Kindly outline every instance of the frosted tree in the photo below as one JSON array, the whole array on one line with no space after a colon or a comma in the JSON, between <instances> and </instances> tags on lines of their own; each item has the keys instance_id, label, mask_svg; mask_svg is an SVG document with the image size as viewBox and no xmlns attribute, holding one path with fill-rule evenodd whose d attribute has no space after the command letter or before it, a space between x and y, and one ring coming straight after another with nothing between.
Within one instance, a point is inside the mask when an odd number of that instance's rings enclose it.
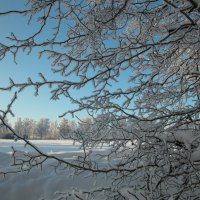
<instances>
[{"instance_id":1,"label":"frosted tree","mask_svg":"<svg viewBox=\"0 0 200 200\"><path fill-rule=\"evenodd\" d=\"M88 171L92 176L103 174L108 178L109 184L105 187L97 187L88 191L78 191L72 194L80 199L198 199L200 195L199 181L200 171L199 120L200 98L199 54L200 48L199 36L200 16L199 1L195 0L136 0L84 0L80 1L72 0L28 0L26 6L27 10L17 10L13 8L5 12L0 12L0 17L16 14L26 19L29 26L34 27L34 31L24 38L15 34L14 28L11 35L7 37L8 42L1 42L0 47L0 60L4 59L8 54L12 54L15 62L22 51L30 56L33 49L38 51L39 58L43 56L52 61L52 73L60 74L63 78L59 80L48 80L44 74L40 73L38 81L33 81L31 76L27 82L15 82L14 77L10 77L10 84L6 87L1 87L1 91L10 90L16 92L6 111L1 110L0 123L6 127L19 139L24 139L7 124L5 119L8 114L13 114L11 108L21 91L31 87L35 87L35 95L39 94L39 89L44 86L49 86L52 100L58 100L61 96L69 100L77 107L73 110L66 110L60 117L68 115L77 116L83 112L92 118L92 123L88 123L89 130L94 131L95 138L92 134L80 134L76 130L70 138L82 143L83 155L74 160L69 162L43 153L35 146L36 151L45 158L52 158L74 170L74 174ZM111 144L106 152L96 155L92 148L102 146L106 143ZM82 93L86 88L90 88L84 96L76 95ZM33 146L29 141L25 140L28 145ZM34 162L34 154L30 160Z\"/></svg>"},{"instance_id":2,"label":"frosted tree","mask_svg":"<svg viewBox=\"0 0 200 200\"><path fill-rule=\"evenodd\" d=\"M58 127L58 122L56 121L51 121L50 124L48 136L48 138L55 139L59 138Z\"/></svg>"},{"instance_id":3,"label":"frosted tree","mask_svg":"<svg viewBox=\"0 0 200 200\"><path fill-rule=\"evenodd\" d=\"M74 131L72 125L71 127L71 122L68 120L63 118L59 124L58 129L59 134L61 137L62 138L70 138L70 134Z\"/></svg>"},{"instance_id":4,"label":"frosted tree","mask_svg":"<svg viewBox=\"0 0 200 200\"><path fill-rule=\"evenodd\" d=\"M41 118L36 124L36 132L37 136L41 139L45 139L48 135L50 126L50 120L46 118Z\"/></svg>"},{"instance_id":5,"label":"frosted tree","mask_svg":"<svg viewBox=\"0 0 200 200\"><path fill-rule=\"evenodd\" d=\"M33 136L35 132L35 124L33 120L28 118L23 119L23 120L20 118L19 117L15 123L14 128L15 132L16 132L22 137L29 138L33 138Z\"/></svg>"},{"instance_id":6,"label":"frosted tree","mask_svg":"<svg viewBox=\"0 0 200 200\"><path fill-rule=\"evenodd\" d=\"M23 121L24 133L23 135L27 138L34 138L34 137L36 130L36 123L33 119L27 118L26 117Z\"/></svg>"},{"instance_id":7,"label":"frosted tree","mask_svg":"<svg viewBox=\"0 0 200 200\"><path fill-rule=\"evenodd\" d=\"M13 139L14 138L13 135L7 127L8 126L6 126L2 124L0 126L0 138L7 139ZM6 123L9 124L10 127L11 125L6 118Z\"/></svg>"},{"instance_id":8,"label":"frosted tree","mask_svg":"<svg viewBox=\"0 0 200 200\"><path fill-rule=\"evenodd\" d=\"M91 126L93 123L92 119L88 117L84 118L83 118L79 121L78 126L78 132L79 130L80 134L84 135L84 134L88 135L91 134L89 133L94 134L90 132L93 132L93 129L92 131Z\"/></svg>"},{"instance_id":9,"label":"frosted tree","mask_svg":"<svg viewBox=\"0 0 200 200\"><path fill-rule=\"evenodd\" d=\"M18 118L16 122L15 121L14 129L18 134L22 136L23 134L23 122L21 118Z\"/></svg>"}]
</instances>

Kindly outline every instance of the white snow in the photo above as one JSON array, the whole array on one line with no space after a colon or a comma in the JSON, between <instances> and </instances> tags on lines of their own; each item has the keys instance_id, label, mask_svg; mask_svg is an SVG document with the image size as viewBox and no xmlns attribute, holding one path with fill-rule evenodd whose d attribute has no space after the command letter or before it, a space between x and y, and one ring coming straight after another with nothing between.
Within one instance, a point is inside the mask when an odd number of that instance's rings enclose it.
<instances>
[{"instance_id":1,"label":"white snow","mask_svg":"<svg viewBox=\"0 0 200 200\"><path fill-rule=\"evenodd\" d=\"M73 198L74 192L72 192L72 188L79 188L85 190L91 189L98 186L106 186L106 180L101 177L101 175L95 177L89 176L87 171L75 177L71 176L72 172L72 169L58 170L55 172L52 166L56 162L51 160L44 164L42 170L39 168L35 168L28 173L23 172L11 174L7 174L4 178L1 174L0 179L0 200L48 200L59 199L60 194L65 194L69 192L71 196L67 199L77 199ZM72 141L33 141L36 145L43 149L47 153L62 157L63 158L72 159L81 153L80 147L78 144L74 146ZM4 171L12 169L10 165L12 162L11 154L8 153L11 152L10 146L12 145L20 151L24 150L31 151L31 148L24 148L24 143L20 141L14 142L11 140L0 140L0 171ZM95 186L93 184L94 178L96 182Z\"/></svg>"},{"instance_id":2,"label":"white snow","mask_svg":"<svg viewBox=\"0 0 200 200\"><path fill-rule=\"evenodd\" d=\"M194 131L188 131L190 130L186 131L180 130L181 131L176 131L174 135L176 141L178 141L185 144L186 148L190 150L191 148L191 146L192 142L198 138L200 137L193 132Z\"/></svg>"}]
</instances>

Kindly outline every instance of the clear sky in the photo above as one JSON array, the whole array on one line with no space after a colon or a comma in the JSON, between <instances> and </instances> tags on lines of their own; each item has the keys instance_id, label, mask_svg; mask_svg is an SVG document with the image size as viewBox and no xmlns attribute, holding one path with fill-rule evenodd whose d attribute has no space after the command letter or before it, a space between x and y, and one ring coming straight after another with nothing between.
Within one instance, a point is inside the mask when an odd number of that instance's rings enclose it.
<instances>
[{"instance_id":1,"label":"clear sky","mask_svg":"<svg viewBox=\"0 0 200 200\"><path fill-rule=\"evenodd\" d=\"M20 93L17 100L14 104L13 109L15 116L14 118L10 117L9 121L13 123L19 117L25 118L27 117L36 120L40 118L48 118L52 120L59 120L58 116L70 109L72 109L76 106L71 104L68 100L61 97L61 99L57 101L50 100L51 95L47 87L42 87L39 92L39 96L35 97L33 88L26 89ZM53 74L51 70L51 61L44 57L39 60L37 50L33 50L33 52L29 55L23 52L22 51L18 53L16 58L17 64L14 63L13 57L8 53L4 59L0 61L0 86L9 86L9 76L17 83L26 82L28 77L32 77L32 81L36 81L40 80L38 73L41 72L50 80L63 80L63 77L57 74ZM23 38L37 30L37 23L31 26L27 26L27 21L24 17L20 17L20 15L14 14L7 16L0 16L0 42L5 43L10 42L4 38L7 36L10 36L11 32L15 33L17 37ZM12 9L17 10L21 10L26 7L24 7L25 0L1 0L0 12L4 12ZM15 91L7 92L0 91L0 109L5 109L13 95ZM85 95L86 92L91 92L89 86L79 91L75 95L80 97ZM115 85L114 88L123 87L122 81L121 83ZM47 30L42 37L48 37L49 32ZM86 113L82 112L78 117L85 117ZM121 78L125 80L126 74L122 74ZM127 79L124 83L126 88Z\"/></svg>"},{"instance_id":2,"label":"clear sky","mask_svg":"<svg viewBox=\"0 0 200 200\"><path fill-rule=\"evenodd\" d=\"M27 89L20 93L17 100L13 106L14 118L10 117L9 121L13 123L18 116L23 118L27 117L32 118L36 120L40 118L45 117L49 118L52 120L58 120L58 116L67 110L73 107L67 100L62 98L58 101L49 100L50 96L49 90L45 87L40 89L39 96L35 97L34 94L34 89L32 88ZM46 58L38 59L38 55L36 51L32 51L34 52L29 55L25 55L27 53L19 52L16 60L17 64L14 63L12 56L8 54L4 59L0 61L0 85L5 86L9 85L9 77L12 77L13 80L17 82L26 82L28 77L32 77L33 80L39 80L38 73L40 72L44 73L47 78L52 79L60 79L61 77L52 73L50 68L51 64ZM24 36L34 30L35 27L27 27L26 21L17 14L13 14L5 17L0 16L0 42L5 43L5 37L10 35L11 32L15 32L19 36ZM18 10L22 10L24 6L24 0L1 0L0 12L6 11L12 9ZM13 95L15 91L7 92L0 91L0 109L5 109Z\"/></svg>"}]
</instances>

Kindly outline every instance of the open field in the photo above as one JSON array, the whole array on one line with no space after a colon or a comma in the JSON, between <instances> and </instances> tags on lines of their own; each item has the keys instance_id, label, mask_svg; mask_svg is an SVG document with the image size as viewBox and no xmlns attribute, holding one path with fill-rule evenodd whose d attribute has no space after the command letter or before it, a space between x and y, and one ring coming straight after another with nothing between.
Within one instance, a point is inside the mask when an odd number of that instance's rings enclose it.
<instances>
[{"instance_id":1,"label":"open field","mask_svg":"<svg viewBox=\"0 0 200 200\"><path fill-rule=\"evenodd\" d=\"M71 176L72 172L72 169L58 169L55 173L53 166L56 162L53 160L48 160L43 166L42 168L37 167L32 170L28 173L23 172L17 173L6 174L5 177L1 176L0 179L0 200L37 200L66 199L65 193L69 192L72 196L67 199L76 199L73 194L76 190L72 191L72 187L75 188L80 188L83 190L87 190L97 186L105 186L107 183L106 177L103 175L99 175L95 177L95 185L93 185L94 177L88 177L88 172L85 172L79 175L75 176ZM33 141L43 152L61 157L68 160L75 158L77 156L82 154L79 144L73 145L72 141ZM5 172L6 171L11 171L15 168L11 166L12 162L12 151L11 146L20 151L32 152L34 150L29 147L24 148L24 143L19 141L15 142L11 140L0 140L0 170Z\"/></svg>"}]
</instances>

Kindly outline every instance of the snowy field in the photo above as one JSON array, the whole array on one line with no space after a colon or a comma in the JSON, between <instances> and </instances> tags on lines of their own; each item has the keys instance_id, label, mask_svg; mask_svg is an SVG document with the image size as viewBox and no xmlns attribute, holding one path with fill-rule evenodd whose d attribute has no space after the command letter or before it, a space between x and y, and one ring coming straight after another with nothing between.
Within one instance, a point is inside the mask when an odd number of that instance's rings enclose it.
<instances>
[{"instance_id":1,"label":"snowy field","mask_svg":"<svg viewBox=\"0 0 200 200\"><path fill-rule=\"evenodd\" d=\"M45 153L68 153L73 152L75 153L80 152L80 145L76 144L73 144L73 142L68 140L31 140L31 142L37 146L41 150ZM17 150L29 152L33 151L34 150L30 147L24 147L24 143L23 141L19 141L15 142L12 140L6 140L0 139L0 152L3 153L10 153L12 152L12 148L10 147L14 147Z\"/></svg>"},{"instance_id":2,"label":"snowy field","mask_svg":"<svg viewBox=\"0 0 200 200\"><path fill-rule=\"evenodd\" d=\"M5 177L1 176L0 179L0 200L49 200L54 199L61 200L66 198L65 193L70 192L72 195L66 199L76 199L73 193L72 188L80 188L83 190L87 190L93 188L94 186L93 184L94 178L90 177L88 179L88 172L85 172L77 176L71 176L72 171L68 169L55 171L52 166L55 161L50 160L44 164L42 169L37 167L32 170L28 173L23 172L11 174L7 174ZM56 155L61 157L65 159L72 159L77 156L82 154L79 143L74 145L71 141L50 140L48 141L31 141L35 144L44 152L50 154ZM12 170L12 166L10 166L12 163L12 147L17 150L22 151L29 152L33 152L33 149L29 147L24 148L24 143L19 141L15 142L12 140L0 140L0 171L7 171ZM95 178L96 186L106 186L107 182L106 177L100 175ZM106 148L101 150L106 150Z\"/></svg>"}]
</instances>

